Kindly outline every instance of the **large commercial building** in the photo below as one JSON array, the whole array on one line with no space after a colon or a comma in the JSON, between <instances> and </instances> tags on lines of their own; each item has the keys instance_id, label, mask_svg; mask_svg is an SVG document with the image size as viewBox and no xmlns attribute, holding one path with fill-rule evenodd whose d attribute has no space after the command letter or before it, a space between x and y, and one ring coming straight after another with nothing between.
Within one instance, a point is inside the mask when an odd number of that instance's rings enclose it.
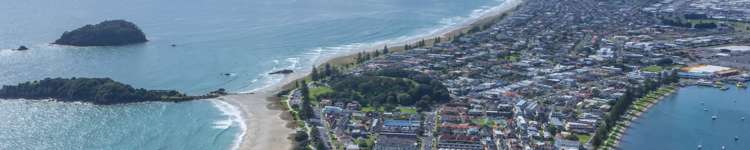
<instances>
[{"instance_id":1,"label":"large commercial building","mask_svg":"<svg viewBox=\"0 0 750 150\"><path fill-rule=\"evenodd\" d=\"M686 78L707 78L718 77L735 75L739 74L739 71L735 69L727 67L708 65L692 65L694 66L690 66L681 68L681 71L677 74L681 77Z\"/></svg>"}]
</instances>

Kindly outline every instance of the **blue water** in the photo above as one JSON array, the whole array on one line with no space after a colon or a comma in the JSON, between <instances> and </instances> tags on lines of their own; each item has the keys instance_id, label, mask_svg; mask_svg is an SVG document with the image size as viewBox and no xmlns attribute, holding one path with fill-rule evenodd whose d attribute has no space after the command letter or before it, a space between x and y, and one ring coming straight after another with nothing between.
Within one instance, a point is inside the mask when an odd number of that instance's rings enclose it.
<instances>
[{"instance_id":1,"label":"blue water","mask_svg":"<svg viewBox=\"0 0 750 150\"><path fill-rule=\"evenodd\" d=\"M406 39L431 33L463 22L485 9L500 5L502 0L477 0L465 1L443 0L190 0L19 0L0 4L0 44L0 85L7 85L50 77L107 77L141 88L178 90L192 94L200 94L220 88L236 92L249 91L277 82L282 76L267 76L268 72L280 69L308 70L318 58L344 53L376 43ZM228 106L217 107L216 101L206 100L183 103L147 103L112 106L97 106L51 102L20 102L12 100L0 102L0 149L42 149L46 148L81 149L228 149L239 133L241 125L236 120L236 113L227 113ZM65 31L74 29L86 24L97 23L107 19L125 19L138 24L150 40L148 43L118 47L75 47L48 45ZM10 51L20 45L26 45L30 51ZM223 75L230 72L232 76Z\"/></svg>"},{"instance_id":2,"label":"blue water","mask_svg":"<svg viewBox=\"0 0 750 150\"><path fill-rule=\"evenodd\" d=\"M750 149L750 108L749 89L741 89L733 88L724 92L716 88L694 87L681 88L674 96L669 97L655 105L638 119L634 123L626 132L623 138L621 149L628 150L656 149L665 150L682 150L697 149L697 145L702 145L705 150L719 149L723 146L730 150ZM711 115L718 115L718 120L712 120ZM704 106L700 104L703 102L708 111L703 111ZM739 141L734 141L735 136L739 137ZM740 117L746 117L745 121L741 121Z\"/></svg>"}]
</instances>

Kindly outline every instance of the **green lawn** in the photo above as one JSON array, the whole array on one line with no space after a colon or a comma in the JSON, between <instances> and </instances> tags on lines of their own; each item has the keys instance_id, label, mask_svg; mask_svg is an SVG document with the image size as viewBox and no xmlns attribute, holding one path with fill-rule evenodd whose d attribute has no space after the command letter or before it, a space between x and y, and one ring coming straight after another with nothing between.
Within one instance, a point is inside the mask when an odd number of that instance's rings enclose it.
<instances>
[{"instance_id":1,"label":"green lawn","mask_svg":"<svg viewBox=\"0 0 750 150\"><path fill-rule=\"evenodd\" d=\"M590 135L586 134L576 134L576 135L578 138L580 143L584 144L589 141L589 140L591 137Z\"/></svg>"},{"instance_id":2,"label":"green lawn","mask_svg":"<svg viewBox=\"0 0 750 150\"><path fill-rule=\"evenodd\" d=\"M652 65L641 69L641 71L650 72L660 72L664 69L662 67L654 65Z\"/></svg>"},{"instance_id":3,"label":"green lawn","mask_svg":"<svg viewBox=\"0 0 750 150\"><path fill-rule=\"evenodd\" d=\"M365 106L367 107L362 107L361 110L363 112L384 112L384 107L381 107L375 108L371 106Z\"/></svg>"},{"instance_id":4,"label":"green lawn","mask_svg":"<svg viewBox=\"0 0 750 150\"><path fill-rule=\"evenodd\" d=\"M312 87L309 91L309 95L312 101L314 101L318 102L317 97L319 95L325 94L328 93L334 92L334 90L329 87L321 86L313 88Z\"/></svg>"},{"instance_id":5,"label":"green lawn","mask_svg":"<svg viewBox=\"0 0 750 150\"><path fill-rule=\"evenodd\" d=\"M417 112L416 108L410 107L398 107L398 108L401 113L413 114L417 114Z\"/></svg>"},{"instance_id":6,"label":"green lawn","mask_svg":"<svg viewBox=\"0 0 750 150\"><path fill-rule=\"evenodd\" d=\"M484 118L476 118L478 119L473 119L470 121L474 124L482 126L486 126L490 127L495 125L495 122L492 120Z\"/></svg>"}]
</instances>

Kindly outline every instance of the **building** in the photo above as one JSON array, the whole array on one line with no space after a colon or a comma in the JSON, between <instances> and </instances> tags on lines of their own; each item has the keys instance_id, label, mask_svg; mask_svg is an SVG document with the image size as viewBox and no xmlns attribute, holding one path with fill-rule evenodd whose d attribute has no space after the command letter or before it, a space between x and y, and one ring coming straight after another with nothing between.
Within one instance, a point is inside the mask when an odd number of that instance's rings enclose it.
<instances>
[{"instance_id":1,"label":"building","mask_svg":"<svg viewBox=\"0 0 750 150\"><path fill-rule=\"evenodd\" d=\"M420 121L404 120L385 120L382 127L380 131L382 132L397 133L405 133L412 134L416 133L417 129L418 131L420 126Z\"/></svg>"},{"instance_id":2,"label":"building","mask_svg":"<svg viewBox=\"0 0 750 150\"><path fill-rule=\"evenodd\" d=\"M382 133L380 134L379 134L375 143L373 150L418 150L417 137L416 135L410 134L388 133Z\"/></svg>"},{"instance_id":3,"label":"building","mask_svg":"<svg viewBox=\"0 0 750 150\"><path fill-rule=\"evenodd\" d=\"M565 126L566 130L576 133L590 133L594 132L595 129L594 126L593 126L589 124L577 122L567 122Z\"/></svg>"},{"instance_id":4,"label":"building","mask_svg":"<svg viewBox=\"0 0 750 150\"><path fill-rule=\"evenodd\" d=\"M562 139L560 138L556 138L554 144L555 150L579 150L581 146L580 142L576 141Z\"/></svg>"},{"instance_id":5,"label":"building","mask_svg":"<svg viewBox=\"0 0 750 150\"><path fill-rule=\"evenodd\" d=\"M438 139L438 150L483 150L484 146L481 144L480 139L478 136L473 136L451 135L441 135Z\"/></svg>"},{"instance_id":6,"label":"building","mask_svg":"<svg viewBox=\"0 0 750 150\"><path fill-rule=\"evenodd\" d=\"M679 70L681 71L677 74L683 78L708 78L724 76L728 76L735 75L739 74L739 71L735 69L727 67L708 65L694 65L692 66L684 67Z\"/></svg>"}]
</instances>

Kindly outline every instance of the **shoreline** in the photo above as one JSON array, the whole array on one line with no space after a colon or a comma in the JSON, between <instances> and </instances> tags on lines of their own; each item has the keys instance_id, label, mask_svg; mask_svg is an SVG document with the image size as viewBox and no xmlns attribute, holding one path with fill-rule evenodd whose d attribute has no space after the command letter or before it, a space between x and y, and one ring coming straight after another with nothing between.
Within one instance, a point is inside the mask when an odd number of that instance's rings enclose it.
<instances>
[{"instance_id":1,"label":"shoreline","mask_svg":"<svg viewBox=\"0 0 750 150\"><path fill-rule=\"evenodd\" d=\"M613 144L610 148L613 149L622 149L621 144L628 145L630 149L630 147L634 147L633 141L626 141L624 137L630 132L632 123L636 120L640 120L642 114L649 113L655 105L660 105L664 100L677 94L681 90L691 90L687 93L696 92L695 89L687 89L690 88L698 88L699 92L715 92L724 93L728 91L718 91L718 89L696 85L689 85L687 86L675 86L673 92L661 96L659 100L649 105L644 110L633 117L629 122L628 126L622 129L619 138ZM676 110L671 110L664 112L659 112L659 114L670 113L674 111L681 111L678 109L688 109L683 105L678 105L680 106L675 105ZM674 101L678 101L682 101L686 99L693 99L689 97L691 96L686 96L678 99L674 99ZM704 143L702 141L696 144L699 146L705 146L712 143L708 142ZM737 90L741 92L748 89L736 87L738 88L732 88L732 90ZM705 109L710 102L706 102L704 106L702 99L700 105ZM631 136L639 137L643 136L643 132L639 131L638 135L633 135ZM638 138L629 137L629 140L633 140ZM718 116L715 112L713 116ZM649 119L649 121L654 121L654 119ZM640 125L640 127L644 127L646 125ZM711 120L713 122L719 119ZM697 103L697 101L690 101L693 102ZM709 114L703 114L706 115L711 115ZM736 99L734 103L736 104ZM664 119L663 117L659 119ZM722 135L721 133L717 135ZM671 102L676 103L678 102Z\"/></svg>"},{"instance_id":2,"label":"shoreline","mask_svg":"<svg viewBox=\"0 0 750 150\"><path fill-rule=\"evenodd\" d=\"M278 98L276 94L281 91L289 89L294 82L306 78L311 71L311 68L305 68L286 75L279 81L275 83L252 91L236 93L220 97L215 99L226 102L237 108L241 113L241 119L244 123L245 131L239 133L239 143L235 143L232 147L238 149L250 149L254 150L277 149L290 149L293 147L290 135L294 134L296 130L287 125L293 122L288 111L281 107ZM485 10L478 16L473 15L464 22L454 25L444 26L429 32L428 34L415 36L411 38L394 42L387 40L371 44L365 48L350 50L342 53L319 57L313 61L313 66L319 66L328 63L334 65L346 64L351 59L359 52L372 52L378 50L387 45L394 45L392 49L402 49L403 45L416 43L421 40L429 40L435 38L451 38L459 34L464 33L474 27L479 27L497 22L504 16L520 6L526 0L508 0L499 5Z\"/></svg>"},{"instance_id":3,"label":"shoreline","mask_svg":"<svg viewBox=\"0 0 750 150\"><path fill-rule=\"evenodd\" d=\"M625 134L630 128L633 122L641 117L645 113L650 110L655 105L661 102L666 98L673 95L679 91L683 87L675 85L671 85L667 87L672 88L672 89L669 93L665 93L657 98L652 102L648 102L648 104L641 109L633 108L636 104L633 104L629 109L625 120L619 121L616 124L623 126L619 130L615 130L614 136L616 138L610 146L607 147L606 140L604 146L611 149L617 149L622 141ZM643 98L639 98L639 100L641 99Z\"/></svg>"}]
</instances>

